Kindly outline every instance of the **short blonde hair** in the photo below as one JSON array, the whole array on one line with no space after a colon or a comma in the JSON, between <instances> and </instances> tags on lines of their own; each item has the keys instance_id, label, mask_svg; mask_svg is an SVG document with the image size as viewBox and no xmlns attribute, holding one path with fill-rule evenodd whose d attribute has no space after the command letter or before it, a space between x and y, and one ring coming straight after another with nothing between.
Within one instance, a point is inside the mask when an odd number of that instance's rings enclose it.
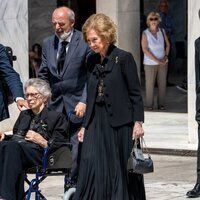
<instances>
[{"instance_id":1,"label":"short blonde hair","mask_svg":"<svg viewBox=\"0 0 200 200\"><path fill-rule=\"evenodd\" d=\"M150 22L150 18L155 17L159 18L158 19L159 24L161 22L161 18L159 13L155 12L150 12L147 17L146 22L147 26L149 27Z\"/></svg>"},{"instance_id":2,"label":"short blonde hair","mask_svg":"<svg viewBox=\"0 0 200 200\"><path fill-rule=\"evenodd\" d=\"M82 31L84 39L87 43L87 34L90 30L94 29L101 38L105 40L111 44L115 44L117 39L116 28L116 26L112 20L107 16L104 14L100 13L98 14L94 14L89 17L84 24L82 28Z\"/></svg>"}]
</instances>

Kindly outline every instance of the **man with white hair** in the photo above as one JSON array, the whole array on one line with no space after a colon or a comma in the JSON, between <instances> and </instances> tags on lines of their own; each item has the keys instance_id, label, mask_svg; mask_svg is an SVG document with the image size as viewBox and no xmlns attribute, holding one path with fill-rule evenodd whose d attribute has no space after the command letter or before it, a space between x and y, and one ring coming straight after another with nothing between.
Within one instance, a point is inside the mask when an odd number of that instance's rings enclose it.
<instances>
[{"instance_id":1,"label":"man with white hair","mask_svg":"<svg viewBox=\"0 0 200 200\"><path fill-rule=\"evenodd\" d=\"M52 96L51 101L49 105L50 108L57 111L62 112L69 118L70 122L70 129L71 141L73 146L72 151L72 179L76 180L77 173L78 169L77 165L78 147L78 142L76 133L81 127L86 107L86 68L85 66L86 60L91 51L87 44L85 42L82 37L82 33L74 28L75 20L75 14L70 8L66 7L60 7L55 9L52 15L52 23L55 33L55 34L51 36L44 39L42 47L42 62L39 71L38 77L47 81L48 81L52 90ZM70 118L68 117L70 112Z\"/></svg>"}]
</instances>

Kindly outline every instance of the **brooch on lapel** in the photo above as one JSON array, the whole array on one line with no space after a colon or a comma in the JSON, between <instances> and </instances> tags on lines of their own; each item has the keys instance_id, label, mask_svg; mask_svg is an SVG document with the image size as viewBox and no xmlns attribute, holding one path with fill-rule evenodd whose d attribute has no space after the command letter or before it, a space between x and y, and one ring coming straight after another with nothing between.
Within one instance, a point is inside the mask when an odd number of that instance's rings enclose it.
<instances>
[{"instance_id":1,"label":"brooch on lapel","mask_svg":"<svg viewBox=\"0 0 200 200\"><path fill-rule=\"evenodd\" d=\"M118 56L114 59L116 59L116 65L118 62Z\"/></svg>"}]
</instances>

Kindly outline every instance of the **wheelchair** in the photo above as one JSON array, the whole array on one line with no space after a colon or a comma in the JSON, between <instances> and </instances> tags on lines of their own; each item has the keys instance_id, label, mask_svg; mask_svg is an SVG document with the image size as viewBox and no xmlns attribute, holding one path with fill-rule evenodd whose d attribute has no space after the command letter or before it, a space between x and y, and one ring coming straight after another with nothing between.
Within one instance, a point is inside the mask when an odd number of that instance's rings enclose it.
<instances>
[{"instance_id":1,"label":"wheelchair","mask_svg":"<svg viewBox=\"0 0 200 200\"><path fill-rule=\"evenodd\" d=\"M46 147L43 156L42 160L42 164L32 168L29 168L26 172L26 174L35 174L35 179L34 177L31 181L29 180L28 179L26 175L25 179L26 183L30 186L29 187L25 193L25 198L26 200L30 200L31 198L31 194L35 192L35 200L46 200L45 196L42 193L39 187L40 183L49 176L65 176L64 180L64 184L70 184L70 178L69 178L71 167L72 160L71 157L71 149L72 147L70 143L62 143L59 148L55 151L51 152L51 144ZM69 188L64 194L63 200L72 200L74 194L76 190L76 188L72 187L74 188Z\"/></svg>"},{"instance_id":2,"label":"wheelchair","mask_svg":"<svg viewBox=\"0 0 200 200\"><path fill-rule=\"evenodd\" d=\"M42 164L32 168L30 168L24 173L29 174L35 174L35 178L34 178L30 181L29 181L26 175L25 180L25 181L29 186L28 190L25 193L25 200L30 200L32 192L33 193L35 193L35 200L47 200L45 197L41 192L40 187L39 189L39 184L49 176L64 176L64 185L73 186L68 188L66 191L64 188L64 193L63 200L72 200L73 197L76 190L76 189L71 182L70 176L72 161L71 153L72 145L70 142L56 142L52 140L48 142L48 146L45 148L44 153L42 159ZM75 113L72 111L68 113L68 117L70 120L71 115ZM55 145L60 147L58 149L54 151L52 150ZM69 122L68 124L68 128L67 132L69 132Z\"/></svg>"}]
</instances>

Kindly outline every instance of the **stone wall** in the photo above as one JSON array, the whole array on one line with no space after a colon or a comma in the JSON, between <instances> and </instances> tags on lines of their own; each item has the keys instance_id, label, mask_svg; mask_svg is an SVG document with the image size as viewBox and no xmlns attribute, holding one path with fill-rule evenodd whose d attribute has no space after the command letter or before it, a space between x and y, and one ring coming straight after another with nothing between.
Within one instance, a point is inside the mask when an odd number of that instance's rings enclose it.
<instances>
[{"instance_id":1,"label":"stone wall","mask_svg":"<svg viewBox=\"0 0 200 200\"><path fill-rule=\"evenodd\" d=\"M42 44L42 42L45 37L50 35L54 32L52 27L51 18L53 10L56 8L57 4L56 0L30 0L28 1L28 5L29 31L29 49L31 49L31 48L34 43L37 43Z\"/></svg>"}]
</instances>

